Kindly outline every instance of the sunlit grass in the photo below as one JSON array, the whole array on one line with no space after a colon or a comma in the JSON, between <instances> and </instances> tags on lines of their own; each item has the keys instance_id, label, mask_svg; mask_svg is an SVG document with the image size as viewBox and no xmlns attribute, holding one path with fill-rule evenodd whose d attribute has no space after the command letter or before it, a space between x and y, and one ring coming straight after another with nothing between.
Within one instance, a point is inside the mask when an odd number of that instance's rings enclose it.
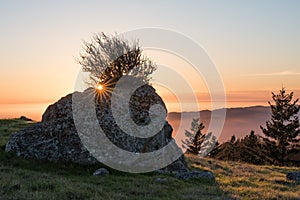
<instances>
[{"instance_id":1,"label":"sunlit grass","mask_svg":"<svg viewBox=\"0 0 300 200\"><path fill-rule=\"evenodd\" d=\"M201 169L204 168L194 163L201 163L205 169L209 169L216 175L216 179L219 184L221 190L226 193L230 193L234 197L244 199L300 199L300 184L290 181L286 180L286 173L293 171L299 171L300 168L294 167L263 166L258 166L254 165L235 162L226 162L210 159L199 159L193 156L189 158L189 164L193 167Z\"/></svg>"},{"instance_id":2,"label":"sunlit grass","mask_svg":"<svg viewBox=\"0 0 300 200\"><path fill-rule=\"evenodd\" d=\"M225 162L207 158L201 159L190 155L187 159L188 165L193 168L212 171L216 177L216 182L205 179L187 181L178 179L169 175L161 175L153 173L143 174L131 174L119 172L109 168L111 175L103 177L93 177L92 172L102 165L82 166L70 163L50 163L17 157L13 154L3 152L5 148L0 148L0 199L228 199L300 199L300 184L285 180L287 172L300 170L296 167L259 166L235 162ZM0 140L3 147L11 133L29 125L28 122L17 120L0 120ZM166 182L158 182L156 178L166 178Z\"/></svg>"}]
</instances>

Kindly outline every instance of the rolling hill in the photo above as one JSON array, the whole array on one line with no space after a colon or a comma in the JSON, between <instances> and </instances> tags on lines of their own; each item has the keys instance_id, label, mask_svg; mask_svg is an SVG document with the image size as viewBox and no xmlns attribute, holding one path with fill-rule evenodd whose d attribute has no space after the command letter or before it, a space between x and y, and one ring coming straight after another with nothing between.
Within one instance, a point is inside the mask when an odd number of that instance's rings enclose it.
<instances>
[{"instance_id":1,"label":"rolling hill","mask_svg":"<svg viewBox=\"0 0 300 200\"><path fill-rule=\"evenodd\" d=\"M223 129L218 139L221 143L231 138L232 134L239 138L249 134L251 130L254 130L256 134L262 135L261 128L260 130L260 125L265 126L266 121L271 118L271 111L269 107L263 106L252 106L254 107L232 108L226 108L226 117ZM169 112L167 118L174 130L172 135L175 135L185 130L189 130L192 119L198 116L199 112L185 112L182 121L182 127L179 131L180 117L181 119L181 113L175 112ZM206 132L209 124L212 112L208 110L200 111L200 120L205 124L204 134ZM217 116L220 110L216 110ZM299 118L300 117L300 113L298 113Z\"/></svg>"}]
</instances>

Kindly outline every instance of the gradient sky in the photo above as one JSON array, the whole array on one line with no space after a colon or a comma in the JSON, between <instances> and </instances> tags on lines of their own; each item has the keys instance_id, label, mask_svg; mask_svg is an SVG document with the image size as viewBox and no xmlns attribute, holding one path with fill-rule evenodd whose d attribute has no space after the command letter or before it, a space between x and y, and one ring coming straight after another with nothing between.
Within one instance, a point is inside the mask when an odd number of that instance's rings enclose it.
<instances>
[{"instance_id":1,"label":"gradient sky","mask_svg":"<svg viewBox=\"0 0 300 200\"><path fill-rule=\"evenodd\" d=\"M295 91L296 97L300 97L300 1L294 0L281 1L271 0L241 1L237 0L217 1L212 0L198 1L91 1L42 1L34 0L18 1L14 0L8 1L0 0L0 57L0 104L43 103L53 102L74 90L74 84L80 66L75 62L82 50L82 40L89 40L94 33L102 31L108 33L122 32L145 27L156 27L169 29L177 31L191 38L204 47L217 67L222 77L229 101L238 101L259 102L271 99L270 92L279 90L283 85L287 88Z\"/></svg>"}]
</instances>

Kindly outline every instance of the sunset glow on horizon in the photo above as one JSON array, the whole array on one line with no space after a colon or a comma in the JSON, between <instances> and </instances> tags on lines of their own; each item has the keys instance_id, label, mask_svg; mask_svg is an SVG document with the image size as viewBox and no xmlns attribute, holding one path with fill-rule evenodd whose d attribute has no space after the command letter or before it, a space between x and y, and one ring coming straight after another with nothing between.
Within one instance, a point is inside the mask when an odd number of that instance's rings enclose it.
<instances>
[{"instance_id":1,"label":"sunset glow on horizon","mask_svg":"<svg viewBox=\"0 0 300 200\"><path fill-rule=\"evenodd\" d=\"M73 92L80 67L77 61L82 51L83 40L89 41L94 33L101 32L112 34L116 32L121 33L131 30L146 27L155 27L172 30L181 33L203 47L215 65L224 83L228 108L261 105L267 106L271 98L271 92L278 92L283 86L289 91L294 91L294 98L300 98L300 39L300 1L261 1L241 2L236 0L224 1L155 1L151 2L143 1L133 1L131 6L122 1L114 1L110 2L96 1L87 3L78 1L66 1L60 2L44 1L38 2L29 0L23 2L1 1L0 6L1 43L0 50L1 57L0 62L0 118L10 118L25 115L39 121L48 105ZM144 55L150 58L159 65L163 65L180 70L182 75L193 84L194 94L186 93L185 88L180 89L186 104L195 95L198 102L199 110L210 109L211 105L210 92L205 81L205 76L199 79L192 70L186 70L188 63L179 57L164 52L145 50ZM177 98L172 92L159 86L153 85L166 104L169 112L180 111ZM158 68L157 73L166 78L175 78L162 71ZM103 85L98 85L96 90L103 90ZM130 41L138 38L126 38ZM140 41L142 49L144 41ZM153 36L154 40L159 37Z\"/></svg>"}]
</instances>

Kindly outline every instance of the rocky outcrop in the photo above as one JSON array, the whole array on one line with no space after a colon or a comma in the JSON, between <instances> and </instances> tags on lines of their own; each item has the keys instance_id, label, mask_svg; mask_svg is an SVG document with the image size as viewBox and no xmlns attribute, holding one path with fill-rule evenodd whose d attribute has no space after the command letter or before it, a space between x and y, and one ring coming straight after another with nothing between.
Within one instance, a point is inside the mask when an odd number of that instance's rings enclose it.
<instances>
[{"instance_id":1,"label":"rocky outcrop","mask_svg":"<svg viewBox=\"0 0 300 200\"><path fill-rule=\"evenodd\" d=\"M46 160L56 162L72 162L82 164L94 164L98 162L83 145L77 132L73 117L72 102L72 94L84 97L93 94L93 89L88 89L83 92L77 92L67 95L48 107L42 117L42 121L11 135L5 149L7 153L13 151L19 156L27 158L33 158L41 160ZM112 143L126 151L139 153L152 152L165 146L173 140L171 136L173 130L166 120L162 129L154 135L149 138L135 137L127 134L119 128L114 119L110 107L97 102L96 105L96 115L100 126ZM141 126L149 124L151 120L149 114L149 109L152 104L160 104L166 109L164 102L152 86L144 85L136 90L132 96L129 103L130 113L131 118L136 124ZM165 170L176 171L188 171L182 155L180 158L165 168Z\"/></svg>"},{"instance_id":2,"label":"rocky outcrop","mask_svg":"<svg viewBox=\"0 0 300 200\"><path fill-rule=\"evenodd\" d=\"M46 160L54 162L62 161L63 162L72 162L82 164L93 164L97 163L97 160L91 156L87 150L83 147L79 137L78 136L73 120L72 111L72 94L70 94L58 100L59 101L48 107L43 115L41 122L32 125L16 133L12 133L6 145L6 152L14 151L19 156L27 158L33 158L41 160Z\"/></svg>"},{"instance_id":3,"label":"rocky outcrop","mask_svg":"<svg viewBox=\"0 0 300 200\"><path fill-rule=\"evenodd\" d=\"M295 181L300 183L300 171L295 171L297 172L291 172L287 173L286 178L287 176L288 181L289 180Z\"/></svg>"}]
</instances>

